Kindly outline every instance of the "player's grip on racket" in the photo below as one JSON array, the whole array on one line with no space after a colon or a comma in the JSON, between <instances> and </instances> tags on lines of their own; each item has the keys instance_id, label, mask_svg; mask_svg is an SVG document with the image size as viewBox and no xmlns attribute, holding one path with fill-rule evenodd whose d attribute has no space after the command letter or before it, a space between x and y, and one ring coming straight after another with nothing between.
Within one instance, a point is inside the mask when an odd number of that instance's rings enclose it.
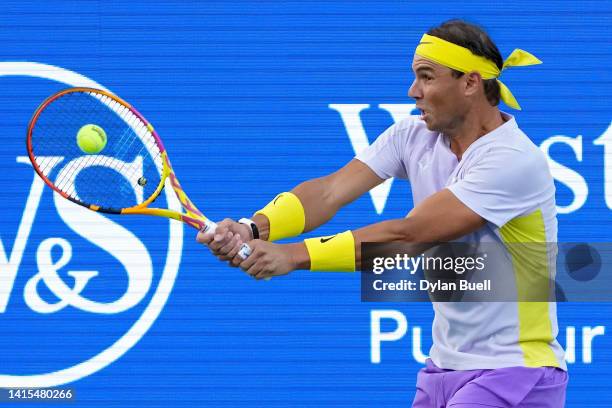
<instances>
[{"instance_id":1,"label":"player's grip on racket","mask_svg":"<svg viewBox=\"0 0 612 408\"><path fill-rule=\"evenodd\" d=\"M27 148L29 157L36 172L52 189L64 198L93 211L115 214L141 214L159 216L176 219L204 232L214 232L218 225L207 218L191 201L181 187L171 165L161 139L150 123L132 106L118 97L106 91L92 88L77 87L63 90L48 97L34 112L27 129ZM170 183L184 210L180 212L165 208L148 207L160 196L167 179ZM245 260L252 252L248 244L242 244L238 254ZM63 166L56 173L57 164L61 161Z\"/></svg>"},{"instance_id":2,"label":"player's grip on racket","mask_svg":"<svg viewBox=\"0 0 612 408\"><path fill-rule=\"evenodd\" d=\"M252 254L252 250L247 243L243 243L240 248L238 252L238 256L240 256L243 260L248 258ZM217 224L207 219L204 225L200 232L214 234L217 228ZM266 277L263 279L267 281L271 280L271 277Z\"/></svg>"},{"instance_id":3,"label":"player's grip on racket","mask_svg":"<svg viewBox=\"0 0 612 408\"><path fill-rule=\"evenodd\" d=\"M243 260L247 258L252 254L252 250L248 244L243 243L240 248L238 252L238 256L240 256ZM205 225L200 231L204 233L209 233L214 234L218 225L210 220L206 220ZM270 278L265 278L268 279Z\"/></svg>"}]
</instances>

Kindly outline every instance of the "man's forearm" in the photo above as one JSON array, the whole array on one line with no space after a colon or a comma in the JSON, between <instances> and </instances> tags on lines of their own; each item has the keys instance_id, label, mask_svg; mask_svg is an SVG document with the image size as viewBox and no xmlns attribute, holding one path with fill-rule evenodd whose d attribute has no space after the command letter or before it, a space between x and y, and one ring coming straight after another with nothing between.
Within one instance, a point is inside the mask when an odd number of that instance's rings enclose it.
<instances>
[{"instance_id":1,"label":"man's forearm","mask_svg":"<svg viewBox=\"0 0 612 408\"><path fill-rule=\"evenodd\" d=\"M305 214L305 224L304 233L313 230L329 221L337 212L341 206L334 195L332 190L331 185L328 181L328 177L323 177L304 182L295 187L292 191L300 200L304 208Z\"/></svg>"},{"instance_id":2,"label":"man's forearm","mask_svg":"<svg viewBox=\"0 0 612 408\"><path fill-rule=\"evenodd\" d=\"M393 242L397 241L412 242L416 241L416 235L413 231L410 218L403 218L399 219L393 219L380 222L373 224L354 230L353 233L356 242Z\"/></svg>"},{"instance_id":3,"label":"man's forearm","mask_svg":"<svg viewBox=\"0 0 612 408\"><path fill-rule=\"evenodd\" d=\"M430 243L417 243L417 235L414 231L414 223L410 220L406 218L389 220L366 226L357 230L352 231L355 244L355 269L359 270L361 266L361 242L403 242L410 243L414 245L413 251L415 256L433 245ZM310 258L305 244L301 242L287 245L287 249L290 253L296 269L310 269Z\"/></svg>"},{"instance_id":4,"label":"man's forearm","mask_svg":"<svg viewBox=\"0 0 612 408\"><path fill-rule=\"evenodd\" d=\"M339 204L334 201L333 195L324 177L303 182L290 191L298 197L304 210L305 220L304 232L310 231L327 222L335 215L339 208ZM252 219L258 227L260 238L264 240L268 240L270 229L270 224L268 218L262 214L255 214Z\"/></svg>"},{"instance_id":5,"label":"man's forearm","mask_svg":"<svg viewBox=\"0 0 612 408\"><path fill-rule=\"evenodd\" d=\"M361 242L402 242L407 244L405 249L409 252L411 256L415 256L432 247L434 243L423 243L417 230L417 224L409 217L406 218L389 220L369 225L353 231L353 235L355 240L355 256L356 270L361 269Z\"/></svg>"}]
</instances>

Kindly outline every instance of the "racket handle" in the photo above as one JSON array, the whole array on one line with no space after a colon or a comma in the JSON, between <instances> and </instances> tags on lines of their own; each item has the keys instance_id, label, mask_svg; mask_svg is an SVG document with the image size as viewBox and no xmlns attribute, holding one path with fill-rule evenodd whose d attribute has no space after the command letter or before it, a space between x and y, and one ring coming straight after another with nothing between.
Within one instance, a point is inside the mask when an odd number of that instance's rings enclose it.
<instances>
[{"instance_id":1,"label":"racket handle","mask_svg":"<svg viewBox=\"0 0 612 408\"><path fill-rule=\"evenodd\" d=\"M213 233L216 231L217 225L216 223L207 219L206 219L204 223L204 225L200 230L201 232L206 233Z\"/></svg>"}]
</instances>

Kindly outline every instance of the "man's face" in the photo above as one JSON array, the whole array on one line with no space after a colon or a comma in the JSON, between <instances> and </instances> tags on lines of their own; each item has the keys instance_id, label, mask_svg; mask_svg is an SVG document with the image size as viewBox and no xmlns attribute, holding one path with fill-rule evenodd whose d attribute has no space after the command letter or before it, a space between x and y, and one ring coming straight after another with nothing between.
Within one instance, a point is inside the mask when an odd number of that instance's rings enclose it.
<instances>
[{"instance_id":1,"label":"man's face","mask_svg":"<svg viewBox=\"0 0 612 408\"><path fill-rule=\"evenodd\" d=\"M453 77L451 69L416 55L411 66L416 77L409 90L408 95L416 100L417 108L422 111L421 117L426 123L427 129L442 132L454 129L462 123L469 107L469 101L462 90L463 77L457 78Z\"/></svg>"}]
</instances>

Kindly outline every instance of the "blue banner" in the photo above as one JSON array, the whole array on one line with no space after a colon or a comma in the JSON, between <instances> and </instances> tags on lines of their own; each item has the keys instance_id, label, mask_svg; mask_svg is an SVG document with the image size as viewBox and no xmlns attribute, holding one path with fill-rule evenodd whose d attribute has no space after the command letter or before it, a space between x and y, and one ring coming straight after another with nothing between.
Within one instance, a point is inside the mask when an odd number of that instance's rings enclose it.
<instances>
[{"instance_id":1,"label":"blue banner","mask_svg":"<svg viewBox=\"0 0 612 408\"><path fill-rule=\"evenodd\" d=\"M612 232L608 226L612 204L612 163L610 15L612 7L608 1L474 2L227 1L119 2L62 0L52 2L4 0L0 6L0 132L0 161L4 176L0 182L0 388L71 388L74 407L324 406L408 406L414 397L416 376L431 346L432 305L424 303L361 303L359 275L298 272L267 282L253 280L216 260L207 249L196 243L194 230L164 218L106 216L80 209L55 195L34 173L25 148L26 125L39 103L55 91L80 84L109 90L133 104L154 126L162 138L181 184L194 203L212 220L249 216L280 192L338 169L394 122L413 114L414 101L408 97L414 48L424 31L450 18L462 18L485 27L505 58L516 48L526 49L545 62L539 66L508 70L503 78L524 109L514 114L519 125L547 156L556 183L560 242L611 242ZM570 378L567 407L607 407L612 397L606 374L612 363L608 322L612 323L611 304L559 303L559 341L566 347ZM405 215L413 206L407 181L388 181L341 210L333 220L307 236L325 235ZM169 188L158 204L176 205Z\"/></svg>"}]
</instances>

